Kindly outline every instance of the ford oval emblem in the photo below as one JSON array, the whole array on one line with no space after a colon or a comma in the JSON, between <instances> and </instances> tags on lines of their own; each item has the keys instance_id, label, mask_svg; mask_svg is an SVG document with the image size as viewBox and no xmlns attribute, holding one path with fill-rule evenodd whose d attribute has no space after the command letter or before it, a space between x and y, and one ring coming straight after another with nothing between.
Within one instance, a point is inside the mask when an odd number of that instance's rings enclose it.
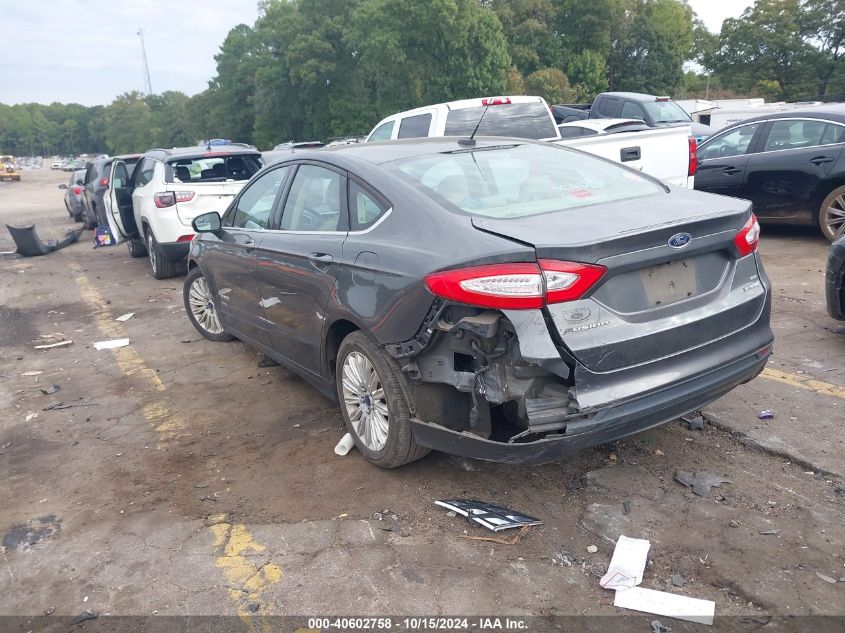
<instances>
[{"instance_id":1,"label":"ford oval emblem","mask_svg":"<svg viewBox=\"0 0 845 633\"><path fill-rule=\"evenodd\" d=\"M669 246L676 249L680 249L686 247L690 243L692 238L690 234L685 232L683 233L679 233L674 235L669 238L668 243Z\"/></svg>"}]
</instances>

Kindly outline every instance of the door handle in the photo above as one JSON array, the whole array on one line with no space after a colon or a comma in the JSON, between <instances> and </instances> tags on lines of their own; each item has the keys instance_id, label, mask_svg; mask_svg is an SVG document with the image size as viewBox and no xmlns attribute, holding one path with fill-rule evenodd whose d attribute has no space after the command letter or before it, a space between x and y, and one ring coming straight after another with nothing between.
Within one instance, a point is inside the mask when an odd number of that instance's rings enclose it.
<instances>
[{"instance_id":1,"label":"door handle","mask_svg":"<svg viewBox=\"0 0 845 633\"><path fill-rule=\"evenodd\" d=\"M727 167L722 170L726 175L733 175L741 172L742 170L738 168L731 166Z\"/></svg>"},{"instance_id":2,"label":"door handle","mask_svg":"<svg viewBox=\"0 0 845 633\"><path fill-rule=\"evenodd\" d=\"M242 245L249 247L250 247L254 246L256 242L255 241L252 237L248 237L247 239L242 242Z\"/></svg>"},{"instance_id":3,"label":"door handle","mask_svg":"<svg viewBox=\"0 0 845 633\"><path fill-rule=\"evenodd\" d=\"M316 252L309 254L308 258L312 263L319 264L329 264L333 262L333 256L329 254L323 253Z\"/></svg>"},{"instance_id":4,"label":"door handle","mask_svg":"<svg viewBox=\"0 0 845 633\"><path fill-rule=\"evenodd\" d=\"M809 162L817 166L821 165L821 164L833 162L834 158L823 156L819 156L811 159Z\"/></svg>"},{"instance_id":5,"label":"door handle","mask_svg":"<svg viewBox=\"0 0 845 633\"><path fill-rule=\"evenodd\" d=\"M641 152L640 147L636 147L622 148L620 151L620 162L626 162L640 160L641 156Z\"/></svg>"}]
</instances>

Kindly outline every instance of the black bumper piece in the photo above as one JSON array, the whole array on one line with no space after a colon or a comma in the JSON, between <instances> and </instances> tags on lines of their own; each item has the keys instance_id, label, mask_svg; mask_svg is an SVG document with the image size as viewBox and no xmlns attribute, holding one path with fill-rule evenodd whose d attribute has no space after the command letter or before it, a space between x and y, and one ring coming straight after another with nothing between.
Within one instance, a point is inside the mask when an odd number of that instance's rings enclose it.
<instances>
[{"instance_id":1,"label":"black bumper piece","mask_svg":"<svg viewBox=\"0 0 845 633\"><path fill-rule=\"evenodd\" d=\"M560 460L584 449L623 438L674 420L714 401L738 385L751 380L762 371L771 353L770 346L759 353L752 354L686 381L641 397L600 410L596 414L602 421L588 430L571 434L551 435L533 442L507 444L486 439L470 433L455 431L436 424L416 419L411 420L415 441L420 445L442 452L470 458L513 464L541 464ZM580 421L577 426L584 428Z\"/></svg>"},{"instance_id":2,"label":"black bumper piece","mask_svg":"<svg viewBox=\"0 0 845 633\"><path fill-rule=\"evenodd\" d=\"M176 261L185 261L189 252L191 243L189 240L185 242L181 242L159 243L159 248L162 254L167 260Z\"/></svg>"}]
</instances>

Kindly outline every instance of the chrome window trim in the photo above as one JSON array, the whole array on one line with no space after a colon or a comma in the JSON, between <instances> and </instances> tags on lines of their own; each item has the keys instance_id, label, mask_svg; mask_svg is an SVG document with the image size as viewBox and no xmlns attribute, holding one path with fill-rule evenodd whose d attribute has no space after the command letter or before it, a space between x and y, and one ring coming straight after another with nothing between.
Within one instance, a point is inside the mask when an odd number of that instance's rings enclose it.
<instances>
[{"instance_id":1,"label":"chrome window trim","mask_svg":"<svg viewBox=\"0 0 845 633\"><path fill-rule=\"evenodd\" d=\"M275 229L248 228L242 227L222 227L222 229L231 230L236 230L254 233L253 232L291 235L333 235L337 236L344 235L361 235L369 233L378 227L393 211L392 205L373 225L365 229L356 231L298 231Z\"/></svg>"}]
</instances>

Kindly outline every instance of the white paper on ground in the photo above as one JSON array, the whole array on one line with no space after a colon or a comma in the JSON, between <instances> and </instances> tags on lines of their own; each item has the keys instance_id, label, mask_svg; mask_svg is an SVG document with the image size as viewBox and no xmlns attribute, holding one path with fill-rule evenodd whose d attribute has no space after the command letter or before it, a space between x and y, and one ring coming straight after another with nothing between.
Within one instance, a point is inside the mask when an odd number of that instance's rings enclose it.
<instances>
[{"instance_id":1,"label":"white paper on ground","mask_svg":"<svg viewBox=\"0 0 845 633\"><path fill-rule=\"evenodd\" d=\"M616 591L614 606L709 625L713 624L715 613L715 602L638 587Z\"/></svg>"},{"instance_id":2,"label":"white paper on ground","mask_svg":"<svg viewBox=\"0 0 845 633\"><path fill-rule=\"evenodd\" d=\"M93 343L96 350L110 349L123 347L129 345L129 338L124 338L122 339L115 339L104 341L100 341Z\"/></svg>"},{"instance_id":3,"label":"white paper on ground","mask_svg":"<svg viewBox=\"0 0 845 633\"><path fill-rule=\"evenodd\" d=\"M127 313L116 318L115 321L124 322L128 320L133 317L135 313Z\"/></svg>"},{"instance_id":4,"label":"white paper on ground","mask_svg":"<svg viewBox=\"0 0 845 633\"><path fill-rule=\"evenodd\" d=\"M620 535L607 571L600 581L600 585L607 589L624 589L639 585L642 581L651 543L647 540L631 538Z\"/></svg>"}]
</instances>

